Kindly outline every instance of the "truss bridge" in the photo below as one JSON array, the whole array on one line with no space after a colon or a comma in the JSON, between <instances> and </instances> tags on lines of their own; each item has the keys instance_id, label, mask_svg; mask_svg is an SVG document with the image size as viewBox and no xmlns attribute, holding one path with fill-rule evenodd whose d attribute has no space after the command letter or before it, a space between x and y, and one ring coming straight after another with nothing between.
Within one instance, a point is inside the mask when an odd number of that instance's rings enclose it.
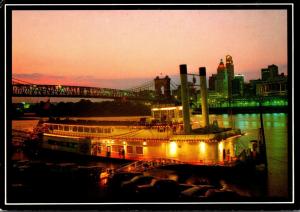
<instances>
[{"instance_id":1,"label":"truss bridge","mask_svg":"<svg viewBox=\"0 0 300 212\"><path fill-rule=\"evenodd\" d=\"M163 99L170 99L172 98L170 94L167 95L163 95L156 90L155 82L154 80L146 82L138 86L133 87L128 89L118 89L108 88L92 87L64 85L53 85L39 84L35 84L18 79L13 78L12 89L12 96L15 97L61 97L84 98L92 98L113 99L130 100L134 100L155 101Z\"/></svg>"}]
</instances>

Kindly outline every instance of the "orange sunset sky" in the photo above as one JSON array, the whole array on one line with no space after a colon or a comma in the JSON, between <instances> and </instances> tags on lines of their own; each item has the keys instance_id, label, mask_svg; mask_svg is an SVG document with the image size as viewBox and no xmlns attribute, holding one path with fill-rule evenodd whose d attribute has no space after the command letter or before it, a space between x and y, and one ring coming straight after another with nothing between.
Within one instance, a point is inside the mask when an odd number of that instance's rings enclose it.
<instances>
[{"instance_id":1,"label":"orange sunset sky","mask_svg":"<svg viewBox=\"0 0 300 212\"><path fill-rule=\"evenodd\" d=\"M45 84L79 85L126 89L153 79L157 76L169 75L173 80L178 82L179 64L188 64L189 72L194 73L198 72L198 67L207 66L207 77L216 72L219 61L228 54L232 55L235 68L235 74L244 74L246 80L260 78L260 69L272 64L278 65L280 72L287 74L287 12L283 10L145 10L116 10L112 11L101 10L77 11L68 10L56 11L21 10L13 11L12 22L13 77L34 83Z\"/></svg>"}]
</instances>

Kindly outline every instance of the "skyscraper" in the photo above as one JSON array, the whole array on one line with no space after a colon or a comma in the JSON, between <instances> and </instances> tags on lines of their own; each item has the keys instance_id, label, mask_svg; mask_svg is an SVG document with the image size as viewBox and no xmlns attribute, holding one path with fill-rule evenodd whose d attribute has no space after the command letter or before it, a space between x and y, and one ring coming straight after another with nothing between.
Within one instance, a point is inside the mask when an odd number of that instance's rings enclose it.
<instances>
[{"instance_id":1,"label":"skyscraper","mask_svg":"<svg viewBox=\"0 0 300 212\"><path fill-rule=\"evenodd\" d=\"M226 55L226 68L228 76L228 98L231 98L232 96L232 81L234 78L234 67L233 63L232 56L228 55Z\"/></svg>"},{"instance_id":2,"label":"skyscraper","mask_svg":"<svg viewBox=\"0 0 300 212\"><path fill-rule=\"evenodd\" d=\"M226 67L228 74L228 79L233 80L234 78L234 67L233 63L232 56L228 55L226 55Z\"/></svg>"},{"instance_id":3,"label":"skyscraper","mask_svg":"<svg viewBox=\"0 0 300 212\"><path fill-rule=\"evenodd\" d=\"M277 66L273 64L271 65L269 65L268 68L270 71L270 79L272 79L272 80L276 78L278 75L278 66Z\"/></svg>"},{"instance_id":4,"label":"skyscraper","mask_svg":"<svg viewBox=\"0 0 300 212\"><path fill-rule=\"evenodd\" d=\"M215 88L216 82L216 76L218 75L214 74L211 74L213 75L209 77L209 90L214 91L216 90L216 86Z\"/></svg>"},{"instance_id":5,"label":"skyscraper","mask_svg":"<svg viewBox=\"0 0 300 212\"><path fill-rule=\"evenodd\" d=\"M268 80L269 78L270 80L270 70L268 68L264 68L262 69L261 70L261 79L264 81Z\"/></svg>"},{"instance_id":6,"label":"skyscraper","mask_svg":"<svg viewBox=\"0 0 300 212\"><path fill-rule=\"evenodd\" d=\"M223 97L223 98L227 98L228 96L228 74L222 59L221 58L219 65L217 69L216 81L215 86L216 92L220 93Z\"/></svg>"},{"instance_id":7,"label":"skyscraper","mask_svg":"<svg viewBox=\"0 0 300 212\"><path fill-rule=\"evenodd\" d=\"M273 64L271 65L269 65L268 68L265 68L261 69L261 78L263 81L267 81L274 80L277 76L278 78L278 66L277 66Z\"/></svg>"},{"instance_id":8,"label":"skyscraper","mask_svg":"<svg viewBox=\"0 0 300 212\"><path fill-rule=\"evenodd\" d=\"M237 74L232 81L232 96L243 96L244 92L244 75Z\"/></svg>"}]
</instances>

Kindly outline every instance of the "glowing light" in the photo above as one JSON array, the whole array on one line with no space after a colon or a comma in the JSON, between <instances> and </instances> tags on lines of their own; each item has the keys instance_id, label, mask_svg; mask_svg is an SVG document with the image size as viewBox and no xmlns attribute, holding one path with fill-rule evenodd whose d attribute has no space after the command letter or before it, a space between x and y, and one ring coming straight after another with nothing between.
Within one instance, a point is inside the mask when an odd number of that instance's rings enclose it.
<instances>
[{"instance_id":1,"label":"glowing light","mask_svg":"<svg viewBox=\"0 0 300 212\"><path fill-rule=\"evenodd\" d=\"M182 110L182 106L178 106L180 107L172 107L158 108L154 108L150 109L153 111L164 110L175 110L177 108L180 110Z\"/></svg>"},{"instance_id":2,"label":"glowing light","mask_svg":"<svg viewBox=\"0 0 300 212\"><path fill-rule=\"evenodd\" d=\"M235 136L231 136L226 139L238 138L236 137L241 137L243 135L233 135ZM246 134L245 132L244 136Z\"/></svg>"},{"instance_id":3,"label":"glowing light","mask_svg":"<svg viewBox=\"0 0 300 212\"><path fill-rule=\"evenodd\" d=\"M147 146L147 142L143 142L144 147L146 144Z\"/></svg>"},{"instance_id":4,"label":"glowing light","mask_svg":"<svg viewBox=\"0 0 300 212\"><path fill-rule=\"evenodd\" d=\"M126 145L126 142L124 140L123 145Z\"/></svg>"},{"instance_id":5,"label":"glowing light","mask_svg":"<svg viewBox=\"0 0 300 212\"><path fill-rule=\"evenodd\" d=\"M169 152L171 156L172 156L176 155L177 151L177 143L175 142L170 142L170 147Z\"/></svg>"},{"instance_id":6,"label":"glowing light","mask_svg":"<svg viewBox=\"0 0 300 212\"><path fill-rule=\"evenodd\" d=\"M206 149L206 145L205 142L201 142L199 143L200 149L200 153L203 153L201 154L205 153Z\"/></svg>"},{"instance_id":7,"label":"glowing light","mask_svg":"<svg viewBox=\"0 0 300 212\"><path fill-rule=\"evenodd\" d=\"M178 181L178 176L173 174L171 174L168 178L171 180Z\"/></svg>"},{"instance_id":8,"label":"glowing light","mask_svg":"<svg viewBox=\"0 0 300 212\"><path fill-rule=\"evenodd\" d=\"M74 138L79 139L82 137L70 136L62 135L58 135L52 134L44 133L45 136L58 137L70 138Z\"/></svg>"},{"instance_id":9,"label":"glowing light","mask_svg":"<svg viewBox=\"0 0 300 212\"><path fill-rule=\"evenodd\" d=\"M221 142L218 144L218 148L220 152L222 152L224 148L224 146L223 142Z\"/></svg>"}]
</instances>

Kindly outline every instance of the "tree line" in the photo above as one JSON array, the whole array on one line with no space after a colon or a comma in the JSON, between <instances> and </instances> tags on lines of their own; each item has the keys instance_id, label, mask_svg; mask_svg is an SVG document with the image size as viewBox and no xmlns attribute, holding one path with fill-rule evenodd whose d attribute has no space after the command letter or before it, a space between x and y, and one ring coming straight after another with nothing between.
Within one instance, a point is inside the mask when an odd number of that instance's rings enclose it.
<instances>
[{"instance_id":1,"label":"tree line","mask_svg":"<svg viewBox=\"0 0 300 212\"><path fill-rule=\"evenodd\" d=\"M50 102L46 102L42 101L38 103L30 105L30 108L22 108L22 104L13 104L13 116L21 116L25 112L34 113L38 116L58 117L63 116L63 117L70 116L146 116L151 115L151 111L150 107L144 104L138 102L124 101L112 101L94 102L87 100L82 99L78 102L60 102L55 104Z\"/></svg>"}]
</instances>

